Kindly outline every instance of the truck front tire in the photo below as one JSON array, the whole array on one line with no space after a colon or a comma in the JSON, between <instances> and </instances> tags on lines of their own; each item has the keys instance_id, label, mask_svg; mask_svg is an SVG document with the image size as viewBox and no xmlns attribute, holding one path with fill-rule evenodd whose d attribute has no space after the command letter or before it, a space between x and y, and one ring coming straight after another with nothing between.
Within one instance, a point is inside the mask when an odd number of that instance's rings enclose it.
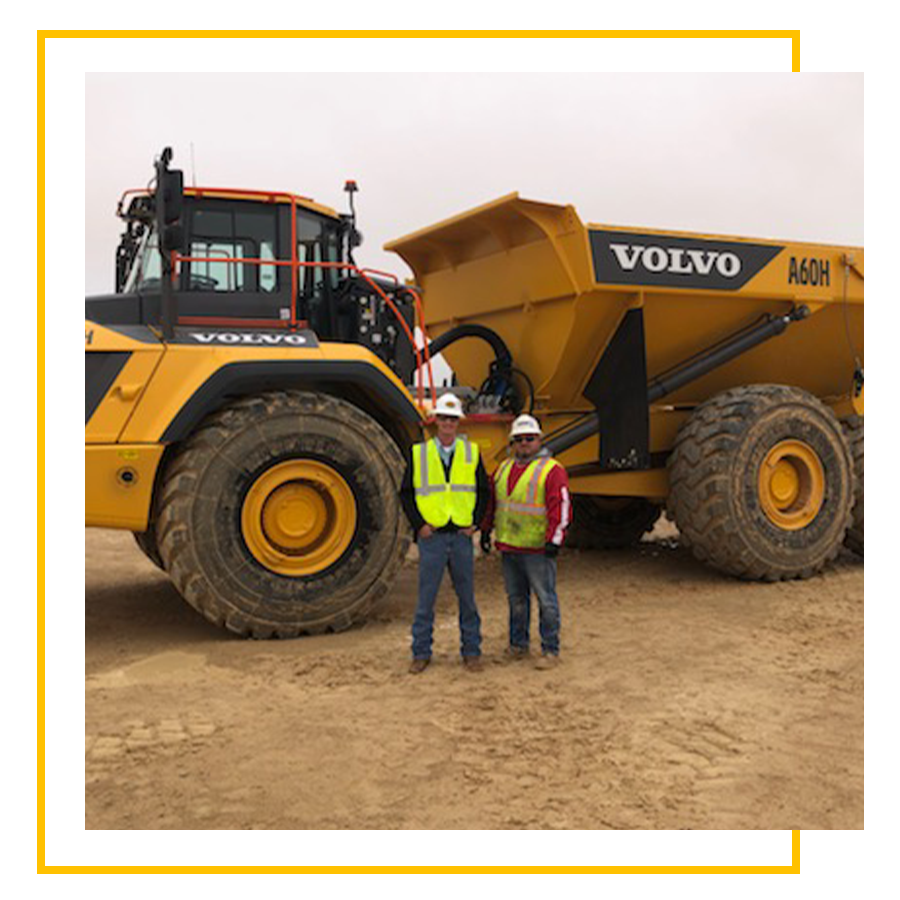
<instances>
[{"instance_id":1,"label":"truck front tire","mask_svg":"<svg viewBox=\"0 0 900 900\"><path fill-rule=\"evenodd\" d=\"M860 556L864 556L864 418L860 416L854 416L843 422L844 432L850 447L853 460L856 479L856 497L852 515L852 520L845 539L845 545L851 550Z\"/></svg>"},{"instance_id":2,"label":"truck front tire","mask_svg":"<svg viewBox=\"0 0 900 900\"><path fill-rule=\"evenodd\" d=\"M209 620L239 635L257 638L291 638L301 634L342 630L359 621L388 589L408 549L410 534L397 497L404 460L395 442L373 418L341 398L314 392L282 391L242 399L209 417L173 459L164 478L157 522L160 551L166 570L185 599Z\"/></svg>"}]
</instances>

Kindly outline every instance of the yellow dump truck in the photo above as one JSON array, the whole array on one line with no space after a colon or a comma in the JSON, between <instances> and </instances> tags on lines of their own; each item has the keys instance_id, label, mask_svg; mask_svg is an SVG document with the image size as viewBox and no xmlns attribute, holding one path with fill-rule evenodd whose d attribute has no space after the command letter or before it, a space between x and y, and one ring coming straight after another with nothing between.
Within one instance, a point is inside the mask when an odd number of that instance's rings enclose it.
<instances>
[{"instance_id":1,"label":"yellow dump truck","mask_svg":"<svg viewBox=\"0 0 900 900\"><path fill-rule=\"evenodd\" d=\"M429 358L440 352L450 361L468 410L464 430L479 443L489 469L503 460L510 419L525 409L540 417L552 449L569 468L576 515L572 540L582 546L619 546L640 538L666 508L695 555L727 573L754 579L801 577L821 569L845 544L863 553L863 252L856 248L583 225L572 207L527 201L512 195L388 244L415 271L414 285L358 266L352 181L349 213L342 214L298 194L229 188L186 188L166 149L156 162L156 183L147 191L127 192L118 208L125 227L116 255L116 294L86 298L86 525L130 529L146 555L168 573L185 599L210 620L241 636L284 637L341 629L362 618L389 588L411 540L396 496L405 453L422 435L435 395Z\"/></svg>"},{"instance_id":2,"label":"yellow dump truck","mask_svg":"<svg viewBox=\"0 0 900 900\"><path fill-rule=\"evenodd\" d=\"M524 200L513 194L386 245L409 263L425 298L425 326L441 345L475 325L499 337L519 372L512 375L524 400L551 433L547 443L569 470L576 514L573 540L587 546L615 546L639 539L666 507L695 556L726 572L747 578L776 579L810 575L835 556L843 543L863 552L863 250L858 248L583 224L573 207ZM478 384L491 363L491 345L450 342L445 353L461 384ZM467 429L482 441L485 459L498 462L506 451L502 424L478 422Z\"/></svg>"}]
</instances>

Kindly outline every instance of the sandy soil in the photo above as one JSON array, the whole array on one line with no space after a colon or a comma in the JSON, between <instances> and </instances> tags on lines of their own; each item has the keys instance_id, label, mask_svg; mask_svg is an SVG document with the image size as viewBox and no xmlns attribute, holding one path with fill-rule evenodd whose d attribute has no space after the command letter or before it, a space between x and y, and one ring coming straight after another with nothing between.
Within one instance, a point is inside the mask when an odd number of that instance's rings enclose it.
<instances>
[{"instance_id":1,"label":"sandy soil","mask_svg":"<svg viewBox=\"0 0 900 900\"><path fill-rule=\"evenodd\" d=\"M811 581L772 585L744 584L721 577L694 562L663 526L639 547L625 552L565 552L560 561L560 592L563 615L563 662L553 672L535 670L532 661L505 662L506 608L496 555L477 560L476 577L485 635L486 668L474 674L458 665L454 599L447 584L439 602L434 665L422 675L408 676L408 631L415 600L415 567L410 563L372 622L349 632L288 642L252 642L234 639L210 626L182 602L166 578L140 555L129 533L86 530L86 827L94 829L491 828L671 828L857 829L863 827L863 565L849 555Z\"/></svg>"}]
</instances>

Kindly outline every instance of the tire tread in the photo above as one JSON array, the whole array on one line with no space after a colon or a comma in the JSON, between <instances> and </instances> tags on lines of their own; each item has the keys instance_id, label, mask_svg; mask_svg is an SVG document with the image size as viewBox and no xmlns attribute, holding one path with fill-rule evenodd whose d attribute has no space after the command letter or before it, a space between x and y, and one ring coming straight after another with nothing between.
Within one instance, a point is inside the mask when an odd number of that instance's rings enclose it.
<instances>
[{"instance_id":1,"label":"tire tread","mask_svg":"<svg viewBox=\"0 0 900 900\"><path fill-rule=\"evenodd\" d=\"M774 581L795 578L807 578L833 560L840 551L841 541L837 540L822 558L812 563L798 559L795 566L774 565L762 557L747 538L740 523L730 512L728 497L731 486L729 466L751 422L775 407L797 406L812 410L827 421L833 420L836 436L841 441L841 430L831 411L815 397L802 390L783 385L760 384L734 388L715 396L698 407L682 427L668 461L670 491L667 503L668 511L695 557L719 570L746 580Z\"/></svg>"},{"instance_id":2,"label":"tire tread","mask_svg":"<svg viewBox=\"0 0 900 900\"><path fill-rule=\"evenodd\" d=\"M398 491L403 460L397 445L377 422L357 407L339 397L304 391L275 390L264 394L239 399L211 415L185 443L170 462L164 477L158 506L157 529L161 557L176 587L187 602L210 622L242 637L282 639L345 629L366 616L375 602L385 593L405 557L409 544L409 533L401 521L396 540L382 572L361 597L352 598L349 611L335 613L328 617L300 623L267 619L262 609L265 598L261 597L258 615L250 615L222 596L202 573L188 527L193 499L204 468L212 456L229 459L222 449L234 435L248 428L254 428L261 417L284 414L301 416L313 414L351 427L387 461L388 482L380 487L384 490ZM260 440L265 442L265 435L260 431Z\"/></svg>"}]
</instances>

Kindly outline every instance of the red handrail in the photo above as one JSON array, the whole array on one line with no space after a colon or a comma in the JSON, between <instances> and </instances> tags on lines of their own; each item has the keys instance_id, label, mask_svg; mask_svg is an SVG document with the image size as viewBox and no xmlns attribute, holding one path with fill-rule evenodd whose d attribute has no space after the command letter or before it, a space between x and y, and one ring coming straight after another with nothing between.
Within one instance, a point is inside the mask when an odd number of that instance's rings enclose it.
<instances>
[{"instance_id":1,"label":"red handrail","mask_svg":"<svg viewBox=\"0 0 900 900\"><path fill-rule=\"evenodd\" d=\"M420 327L423 339L423 347L426 367L430 385L432 402L436 401L436 393L429 342L424 322L424 312L420 294L414 289L406 287L414 299L415 308L417 317L420 323ZM420 380L424 379L424 373L420 376Z\"/></svg>"},{"instance_id":2,"label":"red handrail","mask_svg":"<svg viewBox=\"0 0 900 900\"><path fill-rule=\"evenodd\" d=\"M297 200L315 204L313 198L284 191L260 190L237 188L224 188L184 186L184 195L201 198L207 195L227 195L240 197L257 198L271 202L290 200L295 207ZM127 189L123 192L117 204L117 214L121 215L124 211L124 200L131 195L150 195L154 192L148 187Z\"/></svg>"}]
</instances>

